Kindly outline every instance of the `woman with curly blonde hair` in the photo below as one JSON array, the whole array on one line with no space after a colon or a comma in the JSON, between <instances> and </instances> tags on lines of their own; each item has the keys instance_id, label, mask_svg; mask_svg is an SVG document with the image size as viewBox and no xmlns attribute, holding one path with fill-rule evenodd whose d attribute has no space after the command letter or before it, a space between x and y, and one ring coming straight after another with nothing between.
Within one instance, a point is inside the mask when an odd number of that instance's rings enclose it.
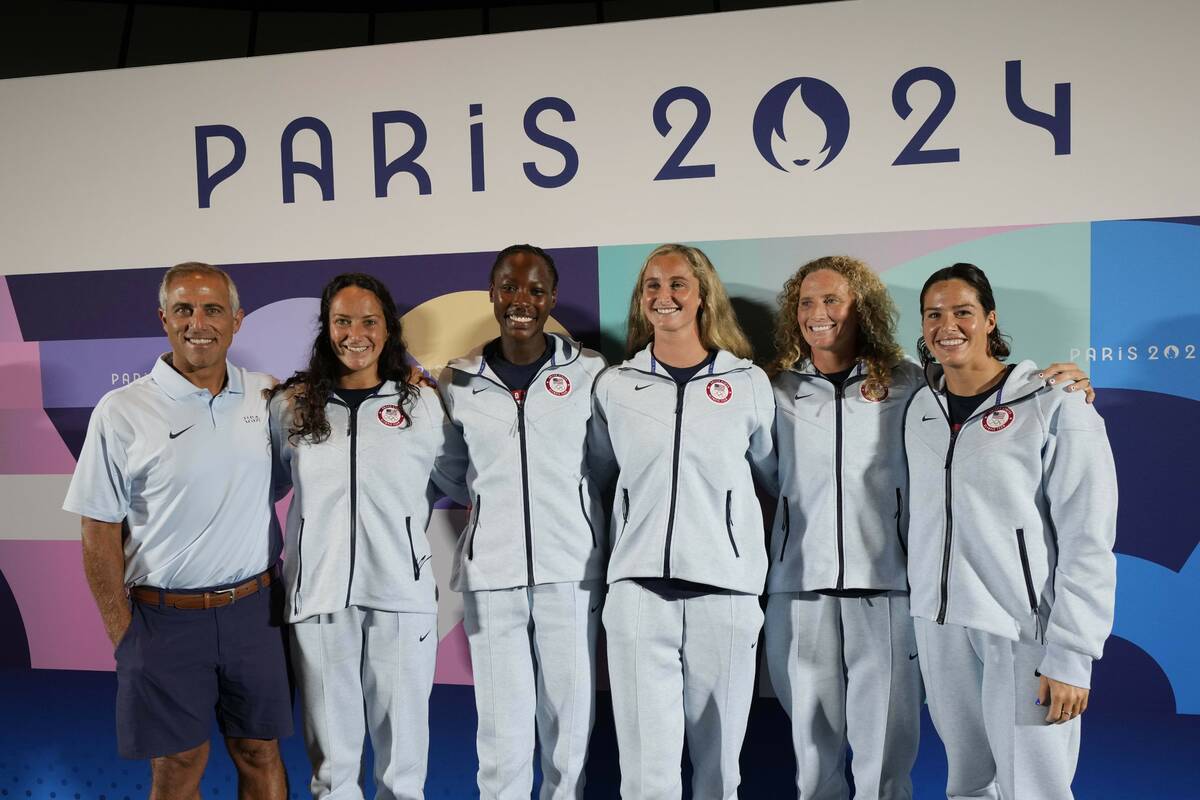
<instances>
[{"instance_id":1,"label":"woman with curly blonde hair","mask_svg":"<svg viewBox=\"0 0 1200 800\"><path fill-rule=\"evenodd\" d=\"M771 540L765 628L769 671L773 685L792 722L799 797L816 800L850 797L845 775L845 750L850 745L856 798L867 800L912 798L910 772L917 753L922 689L907 585L906 477L901 428L907 401L924 382L920 366L906 359L895 339L896 308L883 283L865 263L847 256L828 256L806 263L784 285L776 334L779 356L773 364L780 493ZM1086 377L1072 365L1055 365L1045 372L1070 380Z\"/></svg>"},{"instance_id":2,"label":"woman with curly blonde hair","mask_svg":"<svg viewBox=\"0 0 1200 800\"><path fill-rule=\"evenodd\" d=\"M740 752L753 696L758 637L763 617L759 602L766 574L767 556L761 511L752 476L773 485L775 469L772 435L774 404L768 377L750 359L750 346L737 323L728 297L708 258L695 247L667 244L652 251L640 272L629 310L629 359L595 379L590 454L596 474L616 474L607 595L603 615L621 771L621 797L674 800L682 794L680 763L685 737L693 767L693 799L726 800L737 797Z\"/></svg>"}]
</instances>

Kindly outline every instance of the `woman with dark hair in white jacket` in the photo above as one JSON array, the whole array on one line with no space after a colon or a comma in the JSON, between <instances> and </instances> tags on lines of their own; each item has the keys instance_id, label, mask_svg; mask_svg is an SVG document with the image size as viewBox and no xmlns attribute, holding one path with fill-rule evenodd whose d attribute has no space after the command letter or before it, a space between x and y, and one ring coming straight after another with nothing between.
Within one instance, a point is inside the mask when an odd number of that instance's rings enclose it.
<instances>
[{"instance_id":1,"label":"woman with dark hair in white jacket","mask_svg":"<svg viewBox=\"0 0 1200 800\"><path fill-rule=\"evenodd\" d=\"M759 602L766 572L765 532L752 474L771 483L775 469L771 430L775 409L768 379L750 360L750 349L715 270L700 249L681 245L656 247L643 266L630 299L628 360L597 378L593 414L594 451L607 457L617 470L604 624L620 760L622 797L644 800L670 800L682 796L680 762L685 735L693 767L693 797L697 800L732 800L740 782L738 761L753 695L758 636L763 618Z\"/></svg>"},{"instance_id":2,"label":"woman with dark hair in white jacket","mask_svg":"<svg viewBox=\"0 0 1200 800\"><path fill-rule=\"evenodd\" d=\"M1078 755L1081 713L1087 708L1092 662L1099 657L1112 625L1115 582L1116 475L1103 420L1081 397L1050 388L1029 361L1005 365L1010 348L998 330L995 298L986 275L975 265L960 263L934 273L921 289L922 355L940 364L944 376L914 393L905 415L905 449L909 474L909 577L916 636L931 715L948 754L947 797L1068 800Z\"/></svg>"},{"instance_id":3,"label":"woman with dark hair in white jacket","mask_svg":"<svg viewBox=\"0 0 1200 800\"><path fill-rule=\"evenodd\" d=\"M447 436L453 436L435 389L412 384L397 308L384 283L369 275L353 273L336 277L323 289L318 329L308 367L276 388L269 405L277 491L295 488L287 520L284 580L293 662L302 705L305 741L312 767L311 792L315 798L362 798L360 779L365 733L373 745L377 798L422 799L428 759L428 710L438 643L436 589L425 532L431 510L430 475Z\"/></svg>"},{"instance_id":4,"label":"woman with dark hair in white jacket","mask_svg":"<svg viewBox=\"0 0 1200 800\"><path fill-rule=\"evenodd\" d=\"M585 788L584 768L595 708L595 660L607 549L602 505L588 473L586 445L593 379L605 368L603 357L564 336L544 332L557 299L558 273L551 256L540 248L521 243L498 252L491 269L489 294L501 335L486 345L451 362L439 385L456 432L437 469L460 487L453 497L472 508L456 552L451 586L463 593L465 629L470 649L477 711L478 784L481 800L528 800L532 789L535 746L539 746L542 772L540 800L581 800Z\"/></svg>"}]
</instances>

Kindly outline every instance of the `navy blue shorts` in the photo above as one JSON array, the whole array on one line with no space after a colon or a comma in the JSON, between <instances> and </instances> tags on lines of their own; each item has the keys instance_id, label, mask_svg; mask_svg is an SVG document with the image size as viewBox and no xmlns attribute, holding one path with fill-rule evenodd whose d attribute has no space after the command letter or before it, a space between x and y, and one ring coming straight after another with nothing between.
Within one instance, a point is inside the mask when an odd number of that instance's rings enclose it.
<instances>
[{"instance_id":1,"label":"navy blue shorts","mask_svg":"<svg viewBox=\"0 0 1200 800\"><path fill-rule=\"evenodd\" d=\"M132 623L115 650L118 685L116 708L118 752L124 758L143 759L179 753L197 747L209 739L214 709L221 733L232 738L279 739L292 734L293 722L279 595L280 582L276 581L269 587L221 608L194 611L132 602Z\"/></svg>"}]
</instances>

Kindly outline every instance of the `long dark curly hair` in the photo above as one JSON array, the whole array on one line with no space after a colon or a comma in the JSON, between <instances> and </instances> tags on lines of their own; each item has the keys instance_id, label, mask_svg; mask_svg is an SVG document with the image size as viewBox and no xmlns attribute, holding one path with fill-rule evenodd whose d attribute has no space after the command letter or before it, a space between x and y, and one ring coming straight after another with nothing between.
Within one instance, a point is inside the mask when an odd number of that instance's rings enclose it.
<instances>
[{"instance_id":1,"label":"long dark curly hair","mask_svg":"<svg viewBox=\"0 0 1200 800\"><path fill-rule=\"evenodd\" d=\"M333 278L322 290L318 327L307 368L297 372L270 392L271 396L288 391L292 397L293 409L292 423L288 433L289 441L295 443L304 438L314 444L325 441L332 432L326 416L326 405L344 368L334 351L330 336L330 307L333 299L343 288L356 287L372 292L378 299L382 308L387 335L378 363L379 375L382 381L394 380L399 389L401 407L407 412L415 401L419 391L410 381L411 371L397 307L389 291L379 279L364 273L346 273Z\"/></svg>"}]
</instances>

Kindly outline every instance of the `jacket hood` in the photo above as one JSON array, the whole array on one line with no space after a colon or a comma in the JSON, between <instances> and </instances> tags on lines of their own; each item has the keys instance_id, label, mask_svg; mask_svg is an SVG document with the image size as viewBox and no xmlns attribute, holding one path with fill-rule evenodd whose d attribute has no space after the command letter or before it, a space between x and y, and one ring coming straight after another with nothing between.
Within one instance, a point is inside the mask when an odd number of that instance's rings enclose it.
<instances>
[{"instance_id":1,"label":"jacket hood","mask_svg":"<svg viewBox=\"0 0 1200 800\"><path fill-rule=\"evenodd\" d=\"M1048 388L1048 384L1038 375L1040 371L1036 363L1027 359L1019 362L1013 366L997 391L998 395L996 405L1018 400L1040 392ZM935 385L939 394L944 394L946 390L944 373L936 380Z\"/></svg>"}]
</instances>

